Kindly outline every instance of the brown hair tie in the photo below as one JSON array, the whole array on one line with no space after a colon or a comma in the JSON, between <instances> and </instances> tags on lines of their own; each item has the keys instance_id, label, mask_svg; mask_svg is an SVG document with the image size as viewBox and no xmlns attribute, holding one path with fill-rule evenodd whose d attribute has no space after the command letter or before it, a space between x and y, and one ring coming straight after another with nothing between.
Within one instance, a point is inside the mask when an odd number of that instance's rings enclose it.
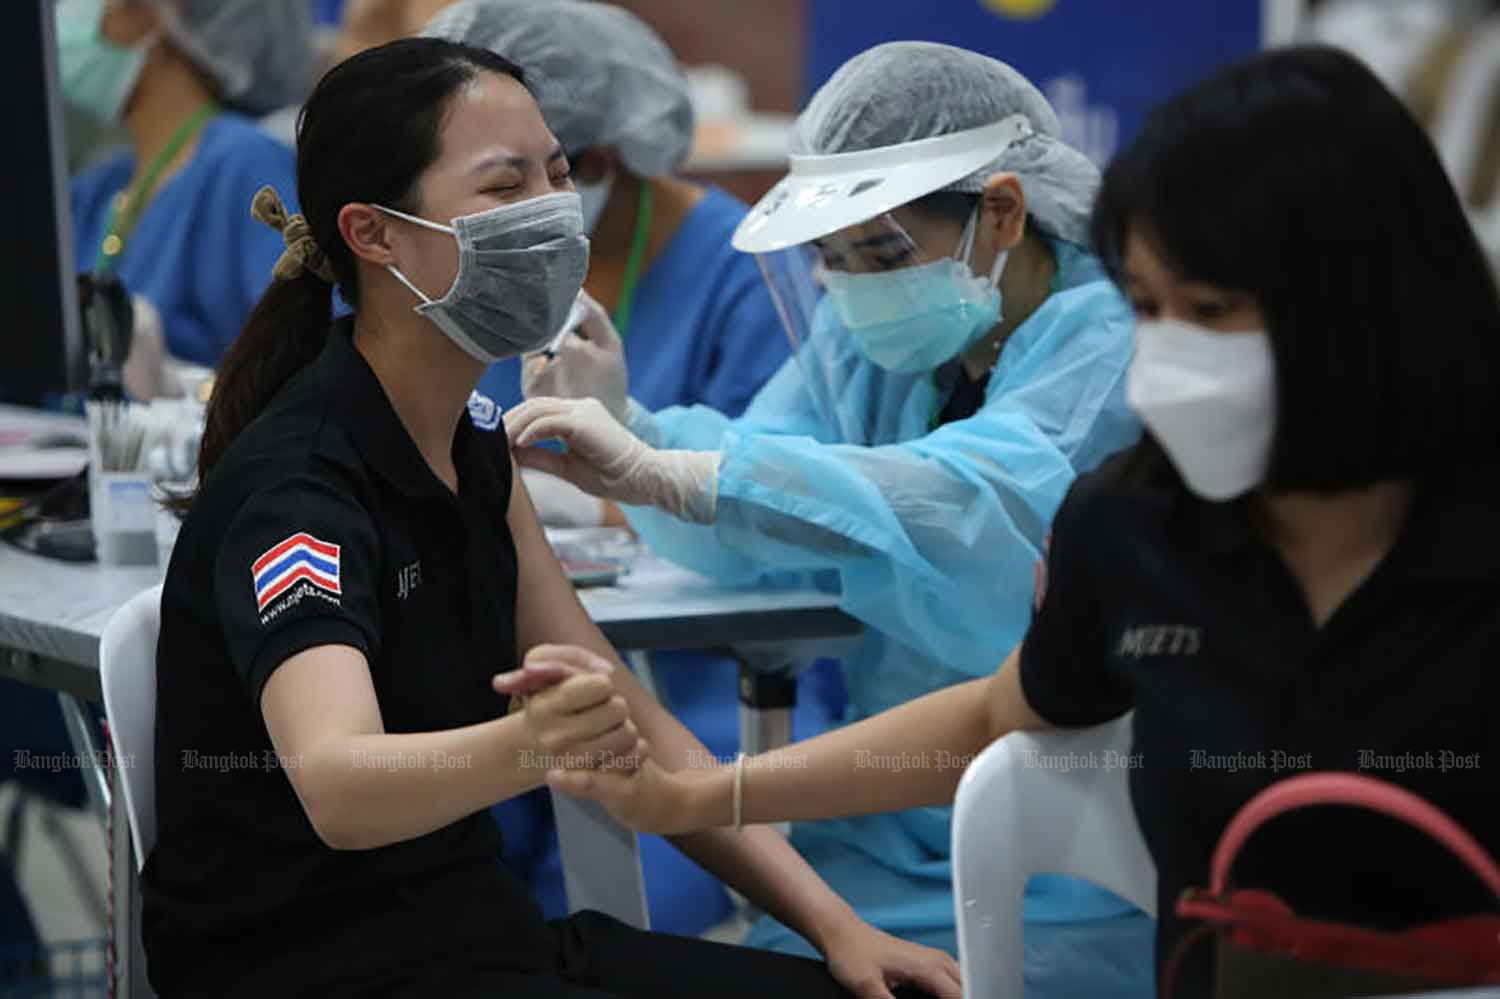
<instances>
[{"instance_id":1,"label":"brown hair tie","mask_svg":"<svg viewBox=\"0 0 1500 999\"><path fill-rule=\"evenodd\" d=\"M257 220L275 229L282 234L286 248L273 269L273 277L278 280L289 281L309 272L331 284L336 283L337 277L326 255L314 239L305 216L301 214L288 216L283 202L273 187L265 186L258 191L252 201L251 214Z\"/></svg>"}]
</instances>

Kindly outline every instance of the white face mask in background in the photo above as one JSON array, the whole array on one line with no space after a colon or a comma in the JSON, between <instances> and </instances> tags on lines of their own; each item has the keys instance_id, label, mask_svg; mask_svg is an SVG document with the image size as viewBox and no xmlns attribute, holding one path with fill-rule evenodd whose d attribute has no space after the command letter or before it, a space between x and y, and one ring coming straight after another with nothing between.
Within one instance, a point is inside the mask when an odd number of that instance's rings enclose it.
<instances>
[{"instance_id":1,"label":"white face mask in background","mask_svg":"<svg viewBox=\"0 0 1500 999\"><path fill-rule=\"evenodd\" d=\"M606 174L602 180L593 183L583 182L574 177L574 189L581 199L584 233L592 235L596 229L607 203L615 178L612 172Z\"/></svg>"},{"instance_id":2,"label":"white face mask in background","mask_svg":"<svg viewBox=\"0 0 1500 999\"><path fill-rule=\"evenodd\" d=\"M1275 429L1275 364L1269 336L1262 331L1221 333L1183 321L1138 322L1136 350L1128 375L1127 400L1168 455L1190 489L1205 499L1224 502L1248 492L1265 480Z\"/></svg>"}]
</instances>

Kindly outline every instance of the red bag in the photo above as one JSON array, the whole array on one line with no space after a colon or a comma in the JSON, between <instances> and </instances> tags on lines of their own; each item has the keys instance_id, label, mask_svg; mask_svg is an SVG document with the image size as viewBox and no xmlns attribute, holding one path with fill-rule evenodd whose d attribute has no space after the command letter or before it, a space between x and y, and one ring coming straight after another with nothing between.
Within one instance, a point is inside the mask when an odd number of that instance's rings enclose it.
<instances>
[{"instance_id":1,"label":"red bag","mask_svg":"<svg viewBox=\"0 0 1500 999\"><path fill-rule=\"evenodd\" d=\"M1385 931L1301 918L1276 896L1261 890L1229 890L1231 865L1247 840L1259 827L1280 814L1308 806L1334 804L1363 807L1406 822L1441 843L1469 868L1495 897L1500 898L1500 868L1479 843L1447 815L1415 794L1377 779L1345 773L1319 773L1290 778L1262 791L1240 809L1221 837L1212 859L1210 890L1189 889L1177 903L1177 916L1203 922L1179 942L1164 972L1163 997L1171 998L1175 978L1189 949L1210 936L1217 936L1215 999L1317 999L1500 984L1500 915L1468 916L1401 931Z\"/></svg>"}]
</instances>

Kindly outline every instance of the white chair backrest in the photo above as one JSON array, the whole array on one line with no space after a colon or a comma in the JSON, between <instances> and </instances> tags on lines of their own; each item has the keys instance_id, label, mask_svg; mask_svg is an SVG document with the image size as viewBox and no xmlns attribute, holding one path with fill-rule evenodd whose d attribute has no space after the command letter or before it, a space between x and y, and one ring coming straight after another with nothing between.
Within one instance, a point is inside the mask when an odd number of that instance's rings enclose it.
<instances>
[{"instance_id":1,"label":"white chair backrest","mask_svg":"<svg viewBox=\"0 0 1500 999\"><path fill-rule=\"evenodd\" d=\"M1156 907L1156 872L1135 821L1128 791L1131 714L1107 724L1087 729L1013 733L991 745L967 769L957 791L953 821L953 867L960 964L966 995L986 999L1023 999L1023 898L1027 881L1033 874L1059 874L1081 878L1106 888L1154 916Z\"/></svg>"},{"instance_id":2,"label":"white chair backrest","mask_svg":"<svg viewBox=\"0 0 1500 999\"><path fill-rule=\"evenodd\" d=\"M106 712L124 794L138 871L156 840L156 816L154 786L154 727L156 700L156 651L160 622L160 584L132 598L109 619L101 638L99 656L100 674Z\"/></svg>"}]
</instances>

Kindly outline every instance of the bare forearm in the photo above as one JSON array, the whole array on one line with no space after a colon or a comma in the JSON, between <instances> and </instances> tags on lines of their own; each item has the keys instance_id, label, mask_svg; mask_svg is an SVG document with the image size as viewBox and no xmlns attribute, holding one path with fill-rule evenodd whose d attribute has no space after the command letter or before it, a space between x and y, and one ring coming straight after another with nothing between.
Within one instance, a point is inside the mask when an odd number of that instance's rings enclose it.
<instances>
[{"instance_id":1,"label":"bare forearm","mask_svg":"<svg viewBox=\"0 0 1500 999\"><path fill-rule=\"evenodd\" d=\"M814 820L950 803L966 764L991 741L987 697L989 677L940 690L879 715L808 740L745 760L743 779L743 820L748 823ZM734 766L722 766L691 781L688 803L691 826L703 828L732 824Z\"/></svg>"},{"instance_id":2,"label":"bare forearm","mask_svg":"<svg viewBox=\"0 0 1500 999\"><path fill-rule=\"evenodd\" d=\"M330 845L342 849L369 849L421 836L539 785L546 771L530 758L534 748L521 716L512 716L468 727L423 733L351 735L328 739L291 762L307 769L294 783L305 797L303 803L319 835Z\"/></svg>"}]
</instances>

